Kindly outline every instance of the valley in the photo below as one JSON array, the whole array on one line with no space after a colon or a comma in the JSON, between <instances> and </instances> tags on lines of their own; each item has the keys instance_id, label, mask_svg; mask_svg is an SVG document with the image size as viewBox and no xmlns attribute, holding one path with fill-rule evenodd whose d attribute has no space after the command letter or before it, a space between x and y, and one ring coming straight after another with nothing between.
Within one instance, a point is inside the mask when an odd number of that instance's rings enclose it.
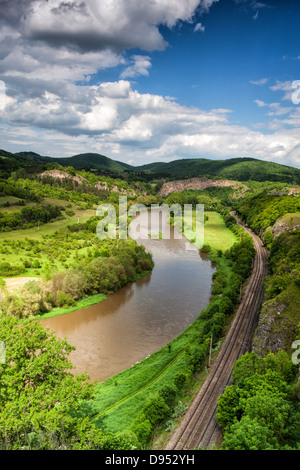
<instances>
[{"instance_id":1,"label":"valley","mask_svg":"<svg viewBox=\"0 0 300 470\"><path fill-rule=\"evenodd\" d=\"M70 448L159 449L176 448L172 437L180 432L199 396L212 401L206 406L218 432L218 439L199 438L207 423L193 426L187 445L189 449L211 448L212 443L220 449L243 448L296 448L299 443L297 428L299 385L296 365L291 362L294 341L299 339L300 310L299 255L299 226L300 214L298 169L245 159L210 162L204 159L188 166L193 175L181 171L185 162L134 168L93 153L59 160L26 152L15 155L1 150L0 167L0 211L1 339L7 346L7 364L0 364L1 383L5 385L0 395L1 413L1 448L55 449L63 443ZM182 232L189 240L142 239L97 238L97 206L106 203L115 208L118 222L118 197L127 195L127 209L138 203L149 209L155 204L204 206L204 245L198 247L186 232ZM262 405L271 387L275 402L283 397L288 414L278 409L270 421L259 419L260 433L267 436L265 441L255 438L250 442L239 436L242 428L244 436L263 411L256 402L255 409L241 399L246 382L242 381L244 363L247 370L251 404L258 393ZM218 368L226 373L216 394L205 392L212 373ZM230 335L244 314L243 339ZM74 387L79 393L71 399L64 395L63 388ZM31 406L25 403L41 403L41 393L46 393L45 407ZM281 420L284 434L272 425L272 419ZM237 404L237 416L228 411L231 401ZM47 326L53 331L51 339L46 339ZM237 344L243 343L236 354L231 344ZM222 360L225 349L229 353L226 365ZM17 383L13 381L14 373L23 378ZM195 211L188 224L195 225ZM191 250L184 251L185 244L190 242ZM67 433L59 431L62 421ZM152 228L156 234L161 232L161 227ZM59 400L62 405L58 410L54 404ZM17 328L21 323L24 337ZM42 346L44 339L50 346ZM88 435L93 436L86 445Z\"/></svg>"}]
</instances>

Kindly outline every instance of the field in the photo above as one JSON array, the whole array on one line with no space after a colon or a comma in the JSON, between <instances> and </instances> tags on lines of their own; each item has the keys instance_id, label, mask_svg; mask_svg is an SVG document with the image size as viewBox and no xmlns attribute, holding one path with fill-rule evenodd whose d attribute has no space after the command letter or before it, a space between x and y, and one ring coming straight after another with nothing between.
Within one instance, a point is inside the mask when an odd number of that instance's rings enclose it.
<instances>
[{"instance_id":1,"label":"field","mask_svg":"<svg viewBox=\"0 0 300 470\"><path fill-rule=\"evenodd\" d=\"M209 211L204 214L208 216L208 220L205 222L204 239L204 243L209 245L212 249L225 251L231 247L238 239L234 233L227 228L220 214L216 212Z\"/></svg>"},{"instance_id":2,"label":"field","mask_svg":"<svg viewBox=\"0 0 300 470\"><path fill-rule=\"evenodd\" d=\"M63 200L51 198L45 198L42 204L59 206L74 212L74 215L70 216L64 212L65 219L55 221L27 229L15 230L7 232L0 232L0 241L5 239L10 240L21 240L27 238L37 239L44 235L51 235L57 231L77 222L82 223L86 222L90 217L95 215L95 209L82 209L76 205ZM0 197L0 210L3 212L14 212L22 209L23 206L16 205L16 203L19 199L12 196L8 197ZM31 206L36 205L33 203L27 203L26 206ZM10 205L6 207L4 203L9 202Z\"/></svg>"},{"instance_id":3,"label":"field","mask_svg":"<svg viewBox=\"0 0 300 470\"><path fill-rule=\"evenodd\" d=\"M205 215L207 219L204 225L204 244L210 246L214 250L220 250L225 251L230 248L234 243L238 241L237 237L231 230L227 228L224 221L222 217L218 212L212 211L205 211ZM186 237L191 241L193 241L187 232L185 232ZM195 223L195 212L193 212L193 228Z\"/></svg>"},{"instance_id":4,"label":"field","mask_svg":"<svg viewBox=\"0 0 300 470\"><path fill-rule=\"evenodd\" d=\"M99 383L96 387L94 400L85 403L83 409L88 415L92 417L95 424L104 425L109 431L116 432L120 432L125 431L139 414L142 407L146 400L160 390L165 384L174 382L176 374L185 372L186 368L186 348L196 343L199 332L199 324L194 323L180 335L169 343L170 349L168 345L139 363L124 371L110 378L105 383Z\"/></svg>"},{"instance_id":5,"label":"field","mask_svg":"<svg viewBox=\"0 0 300 470\"><path fill-rule=\"evenodd\" d=\"M74 257L87 256L90 243L83 240L77 240L73 247L69 242L66 252L66 246L61 243L58 233L69 225L80 223L84 223L91 217L95 215L95 209L82 209L78 205L69 203L68 201L50 198L45 198L42 204L59 206L64 208L64 217L65 218L26 229L24 229L0 232L0 263L8 263L12 265L23 266L24 262L31 263L31 267L27 267L26 271L22 272L19 276L11 277L3 276L9 292L16 292L16 289L22 287L28 278L36 278L43 277L49 268L61 269L65 269ZM22 206L15 205L18 199L11 196L9 197L0 197L1 212L13 212L22 208ZM49 259L49 251L51 244L53 247L51 256ZM32 203L27 203L25 207L35 205ZM4 206L8 202L10 206ZM36 260L36 266L32 265Z\"/></svg>"}]
</instances>

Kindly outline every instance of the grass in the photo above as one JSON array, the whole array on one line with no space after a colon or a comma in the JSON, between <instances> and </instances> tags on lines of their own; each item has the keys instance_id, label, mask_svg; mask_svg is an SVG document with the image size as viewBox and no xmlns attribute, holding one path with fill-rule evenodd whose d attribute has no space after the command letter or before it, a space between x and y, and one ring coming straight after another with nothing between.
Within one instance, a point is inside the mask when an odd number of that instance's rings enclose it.
<instances>
[{"instance_id":1,"label":"grass","mask_svg":"<svg viewBox=\"0 0 300 470\"><path fill-rule=\"evenodd\" d=\"M63 213L65 218L61 220L57 220L44 224L26 229L15 230L8 232L0 232L0 240L21 240L27 238L38 239L43 236L52 235L57 231L66 228L67 226L78 222L85 223L90 217L95 216L95 209L86 209L82 210L72 203L72 207L67 207L71 210L76 214L72 216L68 216L64 211ZM42 203L48 205L55 205L66 208L71 202L67 201L50 198L45 198ZM21 210L24 206L12 206L6 208L2 206L0 210L7 211ZM2 200L9 198L0 198L0 204ZM28 203L27 206L32 206L32 203Z\"/></svg>"},{"instance_id":2,"label":"grass","mask_svg":"<svg viewBox=\"0 0 300 470\"><path fill-rule=\"evenodd\" d=\"M84 298L76 302L73 306L61 308L56 308L40 316L39 319L43 319L50 318L56 316L62 315L73 312L73 311L89 307L90 306L99 303L103 301L107 298L107 296L103 294L95 294L95 295Z\"/></svg>"},{"instance_id":3,"label":"grass","mask_svg":"<svg viewBox=\"0 0 300 470\"><path fill-rule=\"evenodd\" d=\"M96 294L94 295L88 296L78 301L73 305L69 307L56 308L40 316L39 319L44 319L66 314L78 310L83 309L88 307L99 303L107 299L107 296L103 294ZM129 282L134 282L149 273L151 271L145 271L137 275Z\"/></svg>"},{"instance_id":4,"label":"grass","mask_svg":"<svg viewBox=\"0 0 300 470\"><path fill-rule=\"evenodd\" d=\"M205 214L208 218L204 225L204 244L210 246L214 250L220 250L225 251L228 249L230 249L233 244L238 241L237 237L230 229L226 227L225 223L222 217L218 212L212 211L205 211ZM201 249L201 244L197 243L196 238L192 232L185 232L185 236L193 243L199 248ZM192 224L187 216L187 223L194 228L196 219L196 214L193 210L192 220Z\"/></svg>"},{"instance_id":5,"label":"grass","mask_svg":"<svg viewBox=\"0 0 300 470\"><path fill-rule=\"evenodd\" d=\"M112 377L103 382L96 385L94 399L84 403L83 410L85 413L93 417L93 421L96 425L105 426L109 431L116 432L121 432L126 430L140 411L146 399L160 389L167 383L172 383L177 372L186 372L185 348L195 342L199 333L199 322L194 322L189 328L169 343L171 347L170 350L168 345L162 348L142 361Z\"/></svg>"},{"instance_id":6,"label":"grass","mask_svg":"<svg viewBox=\"0 0 300 470\"><path fill-rule=\"evenodd\" d=\"M237 237L231 230L227 228L223 219L221 215L216 212L208 211L204 214L208 216L208 220L205 222L204 231L204 243L209 245L212 249L225 251L228 249L230 249L233 244L238 241Z\"/></svg>"}]
</instances>

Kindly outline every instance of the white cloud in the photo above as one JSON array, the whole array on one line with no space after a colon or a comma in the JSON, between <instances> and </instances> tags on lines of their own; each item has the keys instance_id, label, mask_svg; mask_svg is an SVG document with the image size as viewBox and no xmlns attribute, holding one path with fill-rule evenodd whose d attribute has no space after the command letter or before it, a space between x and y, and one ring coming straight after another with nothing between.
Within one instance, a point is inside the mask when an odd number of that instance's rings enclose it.
<instances>
[{"instance_id":1,"label":"white cloud","mask_svg":"<svg viewBox=\"0 0 300 470\"><path fill-rule=\"evenodd\" d=\"M293 81L283 81L285 82L280 81L276 81L276 84L272 86L270 86L270 89L273 91L281 91L285 92L282 98L282 100L290 100L292 99L293 87Z\"/></svg>"},{"instance_id":2,"label":"white cloud","mask_svg":"<svg viewBox=\"0 0 300 470\"><path fill-rule=\"evenodd\" d=\"M268 82L268 78L264 78L254 81L250 81L251 84L258 85L258 86L266 84Z\"/></svg>"},{"instance_id":3,"label":"white cloud","mask_svg":"<svg viewBox=\"0 0 300 470\"><path fill-rule=\"evenodd\" d=\"M61 45L67 43L74 44L83 50L100 49L110 47L120 51L126 48L138 47L148 51L165 49L166 43L157 26L163 24L171 28L179 21L190 21L197 7L202 4L206 10L214 1L188 0L152 0L151 2L144 0L107 0L103 1L93 0L86 0L82 2L61 2L61 0L47 0L49 1L36 0L22 21L22 28L24 35L28 38L42 40L52 44Z\"/></svg>"},{"instance_id":4,"label":"white cloud","mask_svg":"<svg viewBox=\"0 0 300 470\"><path fill-rule=\"evenodd\" d=\"M264 101L257 99L254 100L254 101L257 105L259 107L266 107L267 105Z\"/></svg>"},{"instance_id":5,"label":"white cloud","mask_svg":"<svg viewBox=\"0 0 300 470\"><path fill-rule=\"evenodd\" d=\"M233 157L251 157L300 166L300 157L294 149L300 145L300 115L298 108L284 116L279 103L272 103L267 107L273 115L273 131L266 135L261 132L252 130L245 126L235 125L229 121L230 109L217 109L206 111L190 106L184 106L158 95L144 94L134 90L129 81L121 81L104 83L99 86L81 87L89 90L89 102L84 106L75 100L64 103L57 95L49 93L40 98L33 98L21 103L14 102L7 109L10 123L23 127L30 126L44 129L44 140L36 141L34 150L49 155L49 147L53 156L63 152L65 156L88 150L102 153L126 161L130 160L137 165L159 159L165 161L188 157L228 158ZM15 141L20 128L11 138L11 142ZM21 131L20 139L25 140Z\"/></svg>"},{"instance_id":6,"label":"white cloud","mask_svg":"<svg viewBox=\"0 0 300 470\"><path fill-rule=\"evenodd\" d=\"M205 31L205 26L202 25L202 23L197 23L194 29L195 32L200 31L204 33Z\"/></svg>"},{"instance_id":7,"label":"white cloud","mask_svg":"<svg viewBox=\"0 0 300 470\"><path fill-rule=\"evenodd\" d=\"M128 66L121 74L121 78L131 78L142 75L144 76L148 76L149 74L149 68L151 68L151 60L149 56L137 55L133 55L132 60L132 65Z\"/></svg>"},{"instance_id":8,"label":"white cloud","mask_svg":"<svg viewBox=\"0 0 300 470\"><path fill-rule=\"evenodd\" d=\"M273 102L269 105L259 99L255 101L258 106L266 107L271 118L268 135L229 122L229 109L216 109L205 111L196 107L179 105L174 97L165 97L136 91L127 79L148 75L151 67L151 56L141 53L130 56L130 48L146 51L163 50L167 44L159 29L160 24L172 28L181 20L195 24L194 11L206 12L217 0L111 0L47 0L0 0L0 24L6 23L0 30L0 80L6 84L5 122L0 129L0 140L13 147L6 149L13 151L19 141L19 150L24 150L24 146L45 155L66 156L88 151L94 151L138 164L150 162L157 158L165 160L188 157L202 157L221 158L247 156L293 164L299 167L300 119L298 109L291 110ZM91 85L90 77L102 70L123 65L121 80ZM291 93L291 82L278 82L271 89ZM265 85L269 79L264 78L251 82L256 85ZM204 26L200 22L195 25L195 31L204 31ZM256 9L260 8L258 2L252 2Z\"/></svg>"}]
</instances>

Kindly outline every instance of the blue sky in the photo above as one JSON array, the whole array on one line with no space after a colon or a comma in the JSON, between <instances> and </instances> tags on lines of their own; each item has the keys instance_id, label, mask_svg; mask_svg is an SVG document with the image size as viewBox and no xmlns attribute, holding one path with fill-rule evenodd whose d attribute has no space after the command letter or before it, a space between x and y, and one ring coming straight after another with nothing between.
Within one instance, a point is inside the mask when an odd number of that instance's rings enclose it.
<instances>
[{"instance_id":1,"label":"blue sky","mask_svg":"<svg viewBox=\"0 0 300 470\"><path fill-rule=\"evenodd\" d=\"M151 2L144 0L48 0L0 0L0 148L14 152L29 150L45 155L65 157L84 152L96 152L136 165L158 161L202 157L216 159L236 157L251 157L300 167L300 104L297 98L300 81L300 2L288 0L155 0Z\"/></svg>"}]
</instances>

